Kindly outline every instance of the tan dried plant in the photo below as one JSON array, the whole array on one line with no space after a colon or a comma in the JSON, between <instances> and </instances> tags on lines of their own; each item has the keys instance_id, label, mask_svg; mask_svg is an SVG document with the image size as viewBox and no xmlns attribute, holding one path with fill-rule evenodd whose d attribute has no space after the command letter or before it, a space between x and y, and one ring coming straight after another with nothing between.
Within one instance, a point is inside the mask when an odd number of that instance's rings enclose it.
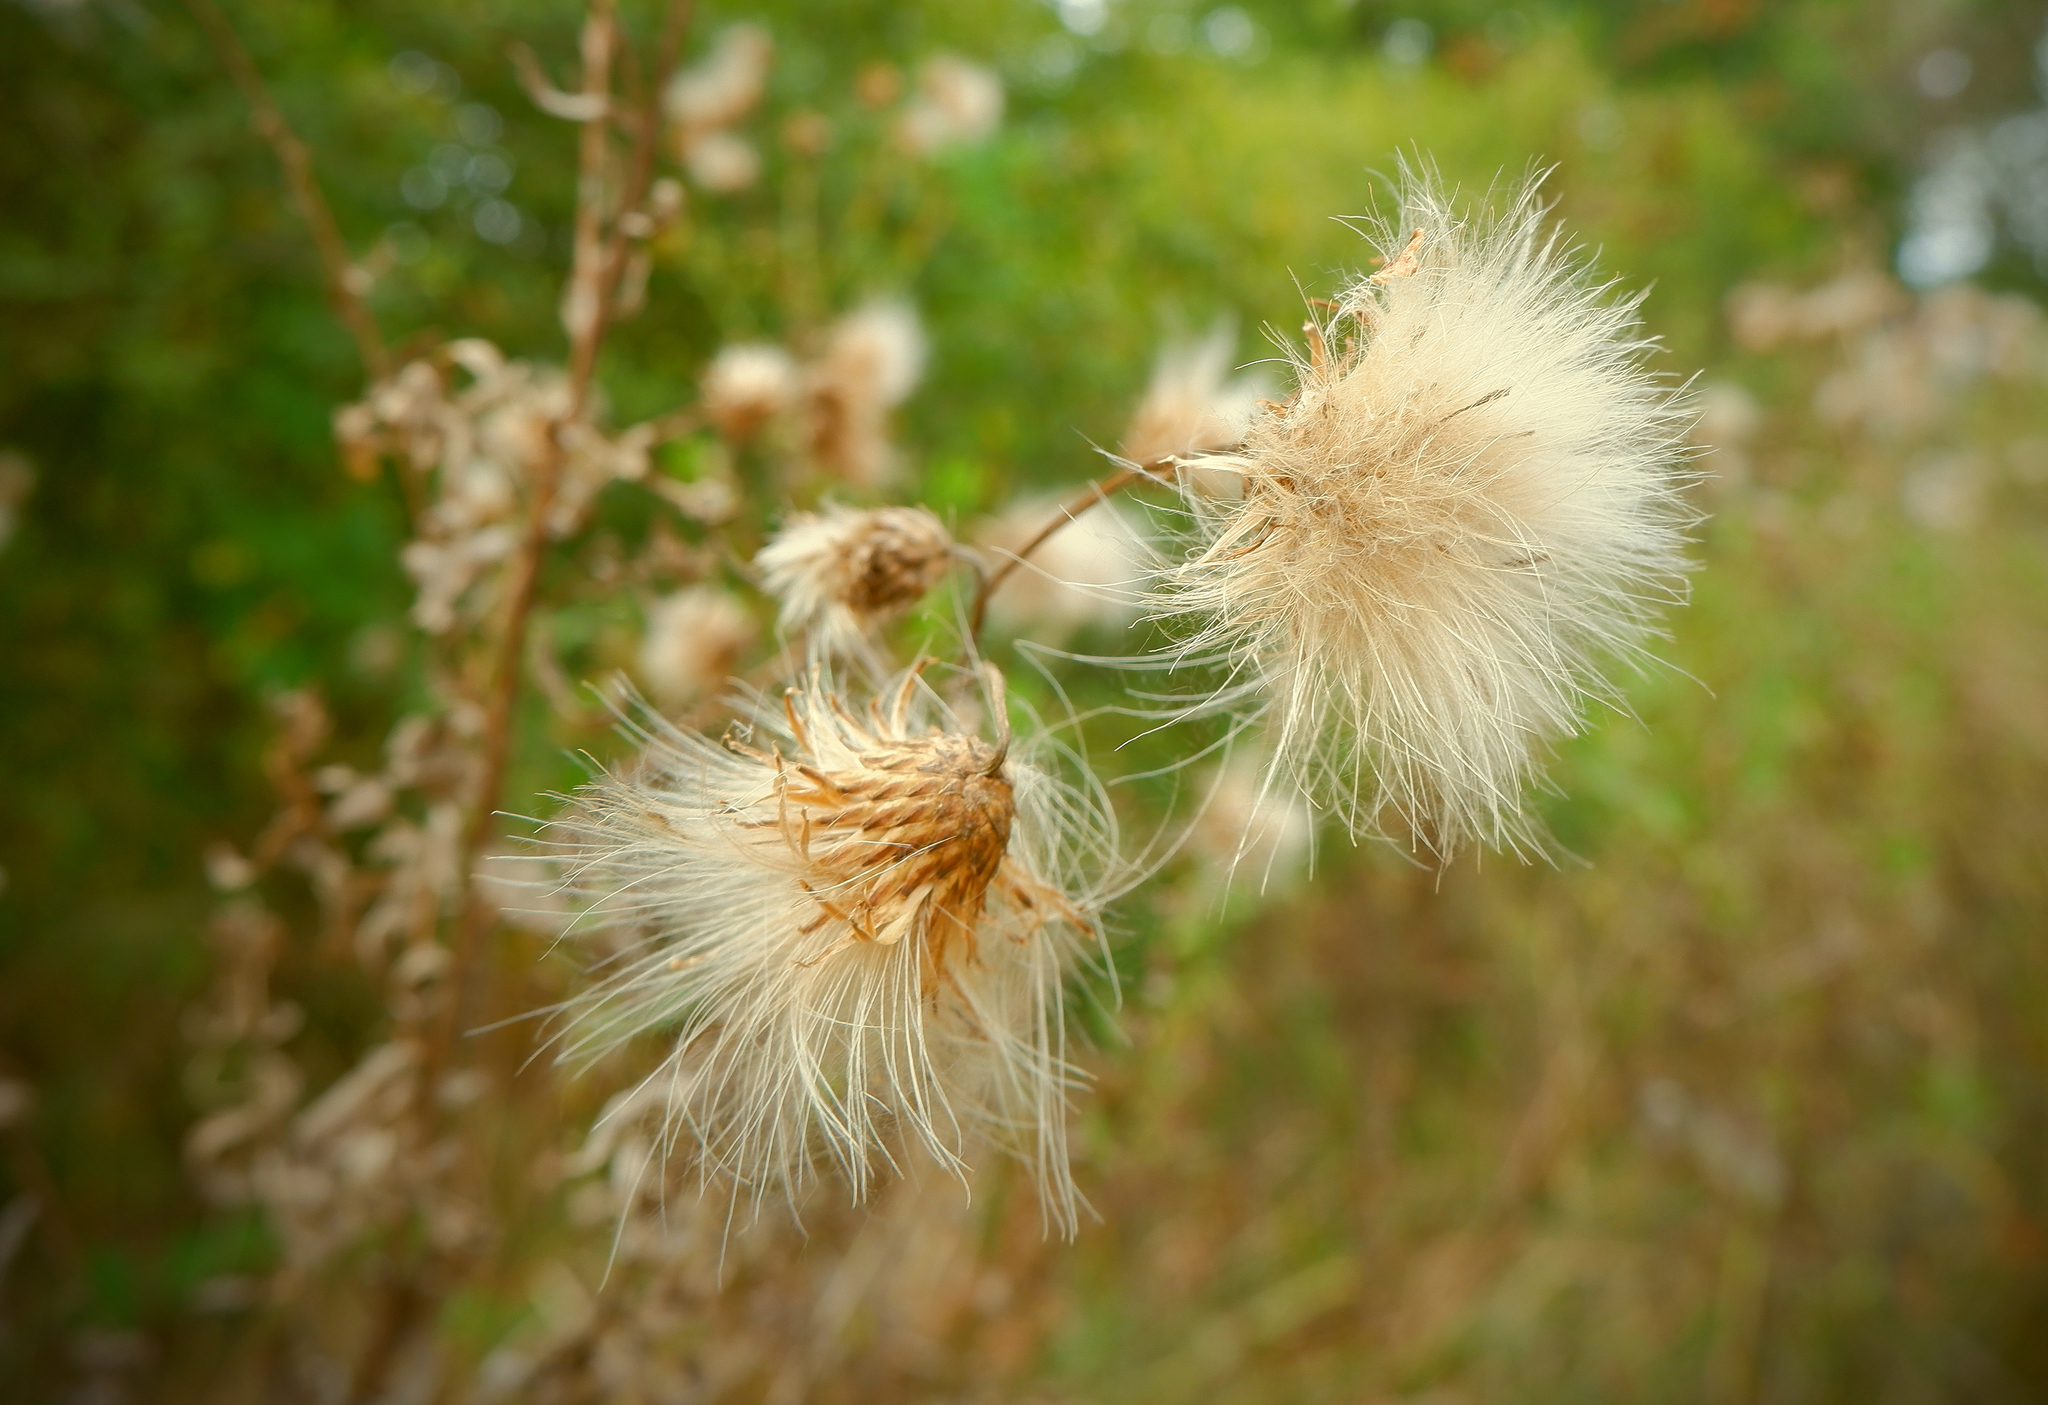
<instances>
[{"instance_id":1,"label":"tan dried plant","mask_svg":"<svg viewBox=\"0 0 2048 1405\"><path fill-rule=\"evenodd\" d=\"M1199 341L1168 345L1160 354L1145 392L1125 429L1120 448L1122 458L1141 466L1227 450L1239 445L1265 388L1257 376L1230 377L1234 336L1226 323Z\"/></svg>"},{"instance_id":2,"label":"tan dried plant","mask_svg":"<svg viewBox=\"0 0 2048 1405\"><path fill-rule=\"evenodd\" d=\"M926 339L915 310L905 301L876 301L858 308L840 319L828 332L822 354L807 368L803 397L803 440L808 461L818 471L863 490L883 486L898 465L887 431L889 413L909 396L922 375L927 353Z\"/></svg>"},{"instance_id":3,"label":"tan dried plant","mask_svg":"<svg viewBox=\"0 0 2048 1405\"><path fill-rule=\"evenodd\" d=\"M922 507L895 506L861 510L835 505L818 512L793 514L754 559L766 590L779 601L781 626L791 639L804 638L820 656L869 660L873 657L875 629L909 610L946 575L957 555L951 535L934 514Z\"/></svg>"},{"instance_id":4,"label":"tan dried plant","mask_svg":"<svg viewBox=\"0 0 2048 1405\"><path fill-rule=\"evenodd\" d=\"M1157 608L1187 626L1174 658L1222 660L1232 679L1215 700L1268 720L1274 747L1273 777L1295 782L1360 832L1391 806L1429 849L1446 853L1470 838L1514 847L1530 840L1522 799L1544 743L1577 730L1583 702L1617 698L1597 671L1603 658L1639 656L1655 607L1682 594L1682 536L1691 515L1680 500L1689 413L1676 391L1647 370L1636 297L1613 297L1549 228L1532 184L1510 191L1498 216L1463 220L1429 175L1408 176L1395 223L1376 230L1389 259L1381 271L1356 281L1306 325L1307 351L1294 354L1295 392L1253 419L1238 452L1198 460L1204 471L1236 474L1242 496L1184 495L1197 535L1190 558L1160 575Z\"/></svg>"},{"instance_id":5,"label":"tan dried plant","mask_svg":"<svg viewBox=\"0 0 2048 1405\"><path fill-rule=\"evenodd\" d=\"M570 1011L562 1057L585 1060L649 1032L673 1037L672 1051L648 1081L666 1101L665 1151L694 1142L700 1176L795 1197L821 1161L836 1164L857 1199L909 1149L961 1171L976 1139L1016 1153L1036 1175L1049 1223L1071 1233L1077 1203L1065 1156L1065 1096L1079 1077L1064 1057L1064 981L1096 929L1105 859L1115 848L1107 812L1092 798L1013 754L1000 676L988 668L986 706L998 725L993 741L967 731L914 667L857 715L818 671L776 704L756 699L746 724L720 742L650 719L637 763L588 787L555 826L573 886L587 902L586 934L613 949L608 970Z\"/></svg>"},{"instance_id":6,"label":"tan dried plant","mask_svg":"<svg viewBox=\"0 0 2048 1405\"><path fill-rule=\"evenodd\" d=\"M799 373L794 359L777 345L757 343L737 343L723 347L708 364L700 380L702 410L721 435L731 441L743 441L794 405L799 387Z\"/></svg>"}]
</instances>

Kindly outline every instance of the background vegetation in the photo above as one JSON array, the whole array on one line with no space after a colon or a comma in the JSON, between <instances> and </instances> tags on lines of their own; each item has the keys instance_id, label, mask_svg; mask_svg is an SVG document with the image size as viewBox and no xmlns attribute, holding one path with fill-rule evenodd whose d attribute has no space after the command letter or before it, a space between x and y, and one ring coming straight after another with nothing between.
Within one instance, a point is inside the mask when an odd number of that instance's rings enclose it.
<instances>
[{"instance_id":1,"label":"background vegetation","mask_svg":"<svg viewBox=\"0 0 2048 1405\"><path fill-rule=\"evenodd\" d=\"M969 1205L934 1185L858 1213L821 1209L807 1241L768 1227L680 1296L659 1350L685 1398L1460 1401L2024 1401L2048 1391L2048 396L2040 278L2022 240L2002 242L1975 287L1904 291L1886 273L1936 138L2037 108L2039 6L1952 0L1495 4L1015 4L720 4L699 20L760 19L779 41L772 111L819 107L858 143L857 74L950 49L996 66L1010 89L1001 135L915 180L881 160L820 196L862 216L820 253L746 233L788 188L780 156L757 191L693 200L685 234L659 245L646 313L621 328L598 375L621 424L683 402L721 338L777 334L795 275L829 308L882 288L912 297L935 350L902 432L925 500L961 521L1087 474L1141 390L1162 335L1234 316L1246 359L1363 252L1335 215L1365 212L1399 151L1421 148L1468 187L1551 160L1561 216L1634 286L1677 374L1704 366L1707 459L1696 597L1633 706L1560 755L1544 814L1574 858L1552 869L1469 855L1439 875L1388 849L1324 843L1313 882L1223 905L1189 873L1121 917L1125 1005L1099 1028L1077 1134L1079 1181L1101 1216L1074 1245L1041 1242L1029 1200L992 1172ZM205 843L254 835L274 805L261 763L279 690L319 682L344 754L373 754L410 690L397 494L340 471L329 420L362 380L269 155L185 11L139 0L39 1L0 9L0 428L18 520L0 555L0 1076L0 1379L11 1399L343 1397L283 1365L285 1329L221 1286L264 1274L277 1249L261 1217L203 1203L179 1159L195 1105L181 1020L210 979ZM241 4L232 15L310 147L352 243L400 255L373 298L399 343L485 335L516 355L561 359L555 307L573 185L573 129L531 111L504 52L515 39L565 66L580 16L565 3ZM536 1215L497 1279L435 1299L436 1370L379 1385L393 1398L464 1398L473 1367L540 1343L599 1282L609 1234ZM308 1013L299 1056L318 1084L380 1037L372 987L311 949L290 951L278 979ZM510 155L521 239L483 240L468 197L412 209L400 178L475 135ZM535 726L510 791L525 796L575 776ZM669 1398L651 1375L601 1388L559 1377L525 1398ZM1931 96L1924 57L1952 47L1973 61L1966 87ZM616 660L600 611L565 648L591 674ZM587 1092L530 1135L573 1147Z\"/></svg>"}]
</instances>

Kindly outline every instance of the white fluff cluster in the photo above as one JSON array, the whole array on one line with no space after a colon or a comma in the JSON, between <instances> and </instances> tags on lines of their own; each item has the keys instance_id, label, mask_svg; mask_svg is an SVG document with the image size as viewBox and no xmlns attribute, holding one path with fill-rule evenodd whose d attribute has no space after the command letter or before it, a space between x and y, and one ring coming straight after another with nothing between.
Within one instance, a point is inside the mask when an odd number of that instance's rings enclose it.
<instances>
[{"instance_id":1,"label":"white fluff cluster","mask_svg":"<svg viewBox=\"0 0 2048 1405\"><path fill-rule=\"evenodd\" d=\"M795 402L799 387L799 371L793 358L778 345L758 343L737 343L721 348L705 368L700 381L701 401L705 414L723 437L735 441L743 440L766 423L789 410Z\"/></svg>"},{"instance_id":2,"label":"white fluff cluster","mask_svg":"<svg viewBox=\"0 0 2048 1405\"><path fill-rule=\"evenodd\" d=\"M878 300L857 307L829 327L817 354L801 364L784 349L769 343L733 343L722 348L705 367L700 380L702 409L707 420L729 442L737 444L780 423L797 442L803 462L812 471L867 491L879 487L889 478L898 460L888 434L890 414L915 388L926 364L927 344L915 309L902 301Z\"/></svg>"},{"instance_id":3,"label":"white fluff cluster","mask_svg":"<svg viewBox=\"0 0 2048 1405\"><path fill-rule=\"evenodd\" d=\"M710 53L695 66L675 73L663 95L664 114L670 122L678 154L693 179L700 187L721 193L746 188L758 180L762 160L751 141L731 130L762 101L774 52L772 38L759 26L741 23L722 29Z\"/></svg>"},{"instance_id":4,"label":"white fluff cluster","mask_svg":"<svg viewBox=\"0 0 2048 1405\"><path fill-rule=\"evenodd\" d=\"M1682 589L1684 410L1674 391L1645 369L1636 298L1612 298L1550 229L1532 189L1515 191L1497 217L1464 222L1429 180L1409 180L1396 224L1377 230L1390 262L1347 288L1327 314L1308 324L1293 397L1254 419L1238 452L1199 461L1242 480L1238 499L1186 493L1198 538L1187 560L1162 575L1159 609L1192 622L1177 657L1222 659L1234 677L1218 701L1248 706L1269 721L1276 769L1361 831L1390 805L1429 847L1445 853L1469 838L1515 846L1528 838L1522 797L1544 743L1578 729L1582 700L1612 696L1595 669L1603 656L1638 654L1654 607Z\"/></svg>"},{"instance_id":5,"label":"white fluff cluster","mask_svg":"<svg viewBox=\"0 0 2048 1405\"><path fill-rule=\"evenodd\" d=\"M715 587L695 586L661 597L650 604L638 660L640 673L662 705L674 707L693 702L721 687L746 649L754 642L756 632L750 615L732 595Z\"/></svg>"},{"instance_id":6,"label":"white fluff cluster","mask_svg":"<svg viewBox=\"0 0 2048 1405\"><path fill-rule=\"evenodd\" d=\"M858 487L873 488L884 483L896 463L886 432L889 413L907 398L922 375L927 353L926 340L914 308L904 302L883 300L866 304L841 318L831 329L822 355L807 368L804 402L804 436L808 457L817 468Z\"/></svg>"},{"instance_id":7,"label":"white fluff cluster","mask_svg":"<svg viewBox=\"0 0 2048 1405\"><path fill-rule=\"evenodd\" d=\"M941 54L928 59L920 68L917 92L906 107L898 127L900 139L911 151L930 156L950 147L975 144L991 137L1000 125L1006 97L1000 77L990 69L954 55Z\"/></svg>"},{"instance_id":8,"label":"white fluff cluster","mask_svg":"<svg viewBox=\"0 0 2048 1405\"><path fill-rule=\"evenodd\" d=\"M1228 326L1223 324L1199 342L1170 345L1162 351L1144 395L1125 430L1120 449L1122 457L1140 466L1226 450L1238 446L1267 387L1255 376L1229 377L1234 339Z\"/></svg>"},{"instance_id":9,"label":"white fluff cluster","mask_svg":"<svg viewBox=\"0 0 2048 1405\"><path fill-rule=\"evenodd\" d=\"M827 657L866 658L875 628L909 610L948 572L954 560L954 544L944 525L926 508L895 506L861 510L834 504L817 513L793 513L755 558L764 588L779 602L781 627L790 638L807 637L812 648Z\"/></svg>"},{"instance_id":10,"label":"white fluff cluster","mask_svg":"<svg viewBox=\"0 0 2048 1405\"><path fill-rule=\"evenodd\" d=\"M1078 1077L1064 1058L1062 987L1100 906L1083 875L1112 844L1104 811L1011 753L1006 725L992 744L969 733L913 669L857 715L817 673L778 704L756 701L747 724L721 742L650 720L638 764L589 786L556 827L573 886L589 905L584 928L609 939L611 969L572 1011L562 1057L586 1059L648 1032L674 1038L673 1051L648 1082L666 1100L665 1149L695 1143L702 1176L754 1191L798 1192L822 1161L838 1165L858 1200L907 1147L962 1170L971 1140L989 1140L1018 1155L1036 1174L1050 1220L1071 1232L1075 1198L1065 1155L1065 1096ZM990 712L1003 717L1001 680L991 673Z\"/></svg>"}]
</instances>

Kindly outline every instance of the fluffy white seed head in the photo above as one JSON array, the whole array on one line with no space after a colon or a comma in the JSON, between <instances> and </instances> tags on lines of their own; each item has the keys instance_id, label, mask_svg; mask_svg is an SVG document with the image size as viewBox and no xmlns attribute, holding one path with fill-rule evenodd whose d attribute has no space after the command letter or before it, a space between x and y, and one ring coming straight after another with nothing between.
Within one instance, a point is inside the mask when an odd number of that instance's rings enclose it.
<instances>
[{"instance_id":1,"label":"fluffy white seed head","mask_svg":"<svg viewBox=\"0 0 2048 1405\"><path fill-rule=\"evenodd\" d=\"M1528 837L1522 799L1544 743L1577 729L1584 700L1613 696L1595 669L1605 656L1638 653L1654 608L1682 587L1682 444L1689 415L1670 388L1648 372L1634 298L1613 298L1550 230L1532 189L1517 190L1496 216L1462 221L1430 180L1409 180L1397 223L1376 231L1390 259L1381 272L1352 283L1328 314L1308 324L1293 397L1255 418L1238 453L1203 461L1242 479L1238 500L1187 494L1198 537L1188 559L1162 577L1160 609L1192 622L1180 656L1221 656L1237 680L1225 693L1265 714L1280 773L1341 814L1356 835L1391 805L1427 847L1446 853L1468 838L1516 846Z\"/></svg>"},{"instance_id":2,"label":"fluffy white seed head","mask_svg":"<svg viewBox=\"0 0 2048 1405\"><path fill-rule=\"evenodd\" d=\"M1234 338L1224 325L1199 342L1169 346L1161 353L1144 395L1123 435L1121 456L1140 466L1230 449L1240 444L1266 388L1256 377L1229 378Z\"/></svg>"},{"instance_id":3,"label":"fluffy white seed head","mask_svg":"<svg viewBox=\"0 0 2048 1405\"><path fill-rule=\"evenodd\" d=\"M755 558L765 589L779 601L781 627L792 638L807 634L816 650L833 657L864 656L875 627L910 610L945 574L954 560L954 544L944 525L925 508L896 506L862 510L833 505L818 513L794 513Z\"/></svg>"},{"instance_id":4,"label":"fluffy white seed head","mask_svg":"<svg viewBox=\"0 0 2048 1405\"><path fill-rule=\"evenodd\" d=\"M740 343L723 347L708 364L701 378L701 402L705 413L724 438L735 441L744 439L770 420L788 410L795 403L799 381L796 363L785 350L772 344Z\"/></svg>"},{"instance_id":5,"label":"fluffy white seed head","mask_svg":"<svg viewBox=\"0 0 2048 1405\"><path fill-rule=\"evenodd\" d=\"M762 99L773 54L773 42L767 31L754 24L733 24L721 31L710 53L696 65L676 73L662 97L665 114L685 135L726 127L744 118Z\"/></svg>"},{"instance_id":6,"label":"fluffy white seed head","mask_svg":"<svg viewBox=\"0 0 2048 1405\"><path fill-rule=\"evenodd\" d=\"M740 603L724 590L702 586L688 588L660 598L651 604L639 656L640 673L659 703L672 708L693 702L722 687L740 656L755 641L755 623Z\"/></svg>"},{"instance_id":7,"label":"fluffy white seed head","mask_svg":"<svg viewBox=\"0 0 2048 1405\"><path fill-rule=\"evenodd\" d=\"M712 192L728 193L749 188L759 179L762 163L758 149L747 138L726 130L715 130L691 136L684 144L682 154L684 164L691 178L699 187Z\"/></svg>"},{"instance_id":8,"label":"fluffy white seed head","mask_svg":"<svg viewBox=\"0 0 2048 1405\"><path fill-rule=\"evenodd\" d=\"M915 310L907 302L881 301L867 304L842 318L833 328L818 373L848 399L872 404L883 411L894 407L908 397L922 375L927 352L926 341Z\"/></svg>"},{"instance_id":9,"label":"fluffy white seed head","mask_svg":"<svg viewBox=\"0 0 2048 1405\"><path fill-rule=\"evenodd\" d=\"M571 1013L562 1057L590 1058L645 1033L673 1038L673 1049L647 1085L665 1099L667 1145L694 1145L702 1176L744 1189L795 1194L823 1163L838 1167L856 1198L909 1146L959 1169L976 1139L1014 1152L1035 1172L1050 1220L1071 1232L1075 1197L1065 1157L1064 1100L1077 1075L1064 1059L1062 985L1096 919L1083 874L1110 840L1099 811L1012 752L1006 725L992 741L969 733L913 670L857 714L816 674L777 705L764 700L724 743L654 722L638 763L587 788L555 829L609 971ZM1000 679L991 673L990 712L1004 716Z\"/></svg>"},{"instance_id":10,"label":"fluffy white seed head","mask_svg":"<svg viewBox=\"0 0 2048 1405\"><path fill-rule=\"evenodd\" d=\"M1001 79L989 68L952 55L938 55L926 61L919 71L918 90L905 109L899 125L899 135L908 149L927 156L949 147L977 143L993 135L1001 123L1005 96Z\"/></svg>"},{"instance_id":11,"label":"fluffy white seed head","mask_svg":"<svg viewBox=\"0 0 2048 1405\"><path fill-rule=\"evenodd\" d=\"M922 374L928 347L915 311L907 303L886 301L868 304L845 316L833 327L822 356L809 367L806 388L806 445L814 465L861 488L878 486L895 463L885 432L888 412L908 397Z\"/></svg>"}]
</instances>

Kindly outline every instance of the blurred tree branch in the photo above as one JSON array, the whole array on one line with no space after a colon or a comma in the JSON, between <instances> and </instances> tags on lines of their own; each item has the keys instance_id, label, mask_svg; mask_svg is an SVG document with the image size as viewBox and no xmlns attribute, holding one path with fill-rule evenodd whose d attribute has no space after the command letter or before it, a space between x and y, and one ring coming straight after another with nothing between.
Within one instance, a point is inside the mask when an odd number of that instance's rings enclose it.
<instances>
[{"instance_id":1,"label":"blurred tree branch","mask_svg":"<svg viewBox=\"0 0 2048 1405\"><path fill-rule=\"evenodd\" d=\"M254 128L270 145L282 168L295 205L309 228L322 263L330 301L354 340L368 379L383 380L390 372L390 358L375 318L361 296L364 275L356 266L313 170L310 154L278 107L246 47L213 0L185 0L238 87L252 107Z\"/></svg>"}]
</instances>

